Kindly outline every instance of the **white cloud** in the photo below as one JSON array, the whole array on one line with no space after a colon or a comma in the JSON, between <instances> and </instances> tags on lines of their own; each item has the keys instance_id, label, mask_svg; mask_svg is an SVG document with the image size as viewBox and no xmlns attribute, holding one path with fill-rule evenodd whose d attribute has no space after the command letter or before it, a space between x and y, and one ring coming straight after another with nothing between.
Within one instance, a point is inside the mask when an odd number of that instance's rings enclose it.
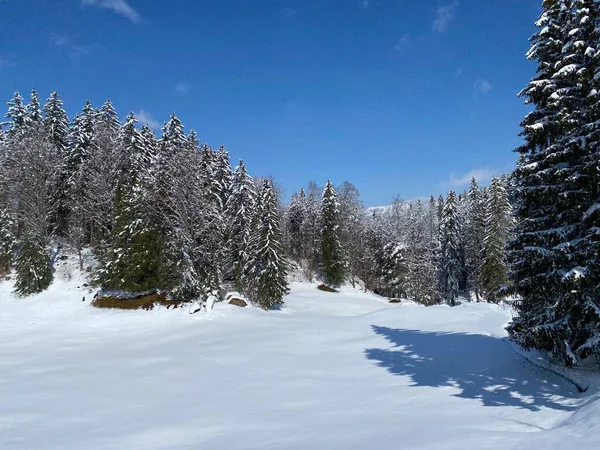
<instances>
[{"instance_id":1,"label":"white cloud","mask_svg":"<svg viewBox=\"0 0 600 450\"><path fill-rule=\"evenodd\" d=\"M101 8L110 10L118 14L127 18L136 24L140 21L140 17L138 12L128 4L126 0L82 0L82 6L95 6Z\"/></svg>"},{"instance_id":2,"label":"white cloud","mask_svg":"<svg viewBox=\"0 0 600 450\"><path fill-rule=\"evenodd\" d=\"M362 9L366 9L369 8L370 4L370 0L361 0L360 5L360 6Z\"/></svg>"},{"instance_id":3,"label":"white cloud","mask_svg":"<svg viewBox=\"0 0 600 450\"><path fill-rule=\"evenodd\" d=\"M141 109L136 115L137 120L143 125L145 124L152 128L152 129L159 130L161 129L162 125L160 122L153 118L153 116L145 110Z\"/></svg>"},{"instance_id":4,"label":"white cloud","mask_svg":"<svg viewBox=\"0 0 600 450\"><path fill-rule=\"evenodd\" d=\"M485 184L489 182L492 177L502 174L500 170L487 167L482 168L477 168L461 175L452 174L447 182L442 183L442 187L455 189L465 187L469 185L472 178L475 178L479 184Z\"/></svg>"},{"instance_id":5,"label":"white cloud","mask_svg":"<svg viewBox=\"0 0 600 450\"><path fill-rule=\"evenodd\" d=\"M456 69L456 70L454 74L454 77L460 77L463 73L462 69L460 68Z\"/></svg>"},{"instance_id":6,"label":"white cloud","mask_svg":"<svg viewBox=\"0 0 600 450\"><path fill-rule=\"evenodd\" d=\"M432 30L437 33L443 33L447 30L450 23L453 19L455 15L456 10L459 4L458 0L454 0L453 2L443 6L438 7L434 20L432 24Z\"/></svg>"},{"instance_id":7,"label":"white cloud","mask_svg":"<svg viewBox=\"0 0 600 450\"><path fill-rule=\"evenodd\" d=\"M89 54L92 48L88 46L83 46L76 43L69 37L65 35L52 35L52 42L55 46L64 48L70 50L71 56L75 57Z\"/></svg>"},{"instance_id":8,"label":"white cloud","mask_svg":"<svg viewBox=\"0 0 600 450\"><path fill-rule=\"evenodd\" d=\"M482 79L477 79L474 84L474 89L476 93L486 94L492 90L492 86L490 82L488 80Z\"/></svg>"},{"instance_id":9,"label":"white cloud","mask_svg":"<svg viewBox=\"0 0 600 450\"><path fill-rule=\"evenodd\" d=\"M286 7L285 9L284 7L284 17L287 19L291 18L295 16L296 16L297 12L296 10L290 7Z\"/></svg>"},{"instance_id":10,"label":"white cloud","mask_svg":"<svg viewBox=\"0 0 600 450\"><path fill-rule=\"evenodd\" d=\"M175 86L175 90L180 93L184 94L189 92L191 88L191 86L190 86L184 82L180 82Z\"/></svg>"},{"instance_id":11,"label":"white cloud","mask_svg":"<svg viewBox=\"0 0 600 450\"><path fill-rule=\"evenodd\" d=\"M405 49L410 45L410 36L408 35L403 35L397 42L394 48L395 53L396 52L400 52Z\"/></svg>"}]
</instances>

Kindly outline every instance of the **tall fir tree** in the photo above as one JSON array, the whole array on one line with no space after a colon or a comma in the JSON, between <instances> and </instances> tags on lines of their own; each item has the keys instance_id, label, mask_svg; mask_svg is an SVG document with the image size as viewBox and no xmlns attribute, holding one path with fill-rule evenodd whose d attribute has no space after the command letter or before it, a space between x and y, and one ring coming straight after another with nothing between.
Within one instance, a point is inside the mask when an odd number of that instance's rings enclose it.
<instances>
[{"instance_id":1,"label":"tall fir tree","mask_svg":"<svg viewBox=\"0 0 600 450\"><path fill-rule=\"evenodd\" d=\"M481 282L484 295L488 301L497 302L501 297L501 288L506 292L508 276L505 248L510 236L512 224L512 210L507 191L499 178L494 177L491 182L486 206L485 229L483 243L483 258L481 270Z\"/></svg>"},{"instance_id":2,"label":"tall fir tree","mask_svg":"<svg viewBox=\"0 0 600 450\"><path fill-rule=\"evenodd\" d=\"M441 293L445 301L452 306L456 305L456 301L459 293L459 284L461 276L461 265L460 244L461 240L460 231L460 220L458 208L458 200L454 191L450 191L445 199L440 224L441 257L440 266L440 279Z\"/></svg>"},{"instance_id":3,"label":"tall fir tree","mask_svg":"<svg viewBox=\"0 0 600 450\"><path fill-rule=\"evenodd\" d=\"M597 121L593 104L597 91L596 70L598 6L595 2L574 0L545 0L540 20L536 24L540 30L532 37L528 58L538 62L537 74L521 94L534 108L521 123L525 144L518 149L520 155L518 165L513 175L517 185L517 225L514 239L509 246L510 273L515 293L523 298L517 305L519 314L508 327L509 335L523 347L548 351L559 361L569 366L577 364L580 358L600 353L600 316L597 273L593 269L598 256L589 260L588 245L583 245L588 227L587 213L598 198L593 173L586 164L592 154L597 153L597 145L587 145L595 140L594 125Z\"/></svg>"},{"instance_id":4,"label":"tall fir tree","mask_svg":"<svg viewBox=\"0 0 600 450\"><path fill-rule=\"evenodd\" d=\"M248 257L248 249L250 238L251 227L257 196L254 183L247 171L243 160L240 161L233 174L232 193L227 201L225 217L226 224L225 239L226 243L225 268L225 278L233 281L239 291L244 291L244 275Z\"/></svg>"},{"instance_id":5,"label":"tall fir tree","mask_svg":"<svg viewBox=\"0 0 600 450\"><path fill-rule=\"evenodd\" d=\"M61 99L57 92L52 92L46 102L43 109L44 123L45 132L50 142L56 150L59 162L56 183L53 187L52 185L50 194L53 202L56 206L54 214L49 219L49 224L51 228L51 234L65 237L68 233L68 222L70 210L68 191L69 186L68 183L69 176L67 164L69 144L69 116L63 108L63 104Z\"/></svg>"},{"instance_id":6,"label":"tall fir tree","mask_svg":"<svg viewBox=\"0 0 600 450\"><path fill-rule=\"evenodd\" d=\"M253 302L265 309L271 309L282 305L284 296L288 291L286 277L288 264L283 254L283 245L277 209L276 198L269 180L264 180L262 187L258 195L249 243L248 259L245 272L246 286L244 291Z\"/></svg>"},{"instance_id":7,"label":"tall fir tree","mask_svg":"<svg viewBox=\"0 0 600 450\"><path fill-rule=\"evenodd\" d=\"M320 254L321 269L326 282L335 285L339 285L344 282L346 274L346 262L344 259L344 253L341 240L340 217L340 208L336 192L331 182L329 180L326 185L322 196L320 222L321 227Z\"/></svg>"}]
</instances>

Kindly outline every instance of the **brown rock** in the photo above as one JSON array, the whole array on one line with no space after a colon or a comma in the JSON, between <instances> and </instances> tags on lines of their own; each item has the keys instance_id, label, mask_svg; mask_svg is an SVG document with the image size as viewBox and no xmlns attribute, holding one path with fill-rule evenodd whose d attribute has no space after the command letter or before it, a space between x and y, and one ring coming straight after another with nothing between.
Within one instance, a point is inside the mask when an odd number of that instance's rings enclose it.
<instances>
[{"instance_id":1,"label":"brown rock","mask_svg":"<svg viewBox=\"0 0 600 450\"><path fill-rule=\"evenodd\" d=\"M232 296L232 297L229 298L228 303L239 307L247 307L248 305L247 301L241 298Z\"/></svg>"}]
</instances>

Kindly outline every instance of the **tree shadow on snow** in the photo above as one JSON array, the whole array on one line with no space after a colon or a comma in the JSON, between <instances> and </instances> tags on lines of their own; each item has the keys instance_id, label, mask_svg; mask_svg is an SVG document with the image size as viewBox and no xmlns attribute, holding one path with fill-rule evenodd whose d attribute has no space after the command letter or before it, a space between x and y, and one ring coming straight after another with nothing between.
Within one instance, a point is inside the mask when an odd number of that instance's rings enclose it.
<instances>
[{"instance_id":1,"label":"tree shadow on snow","mask_svg":"<svg viewBox=\"0 0 600 450\"><path fill-rule=\"evenodd\" d=\"M428 332L372 326L373 330L395 346L390 349L368 349L364 351L369 360L376 361L378 366L386 368L392 374L410 377L414 386L429 387L455 387L461 391L454 396L469 399L479 399L484 406L511 406L536 411L543 407L559 410L571 411L575 408L558 403L562 397L577 397L574 387L559 378L531 364L500 339L484 335L457 333Z\"/></svg>"}]
</instances>

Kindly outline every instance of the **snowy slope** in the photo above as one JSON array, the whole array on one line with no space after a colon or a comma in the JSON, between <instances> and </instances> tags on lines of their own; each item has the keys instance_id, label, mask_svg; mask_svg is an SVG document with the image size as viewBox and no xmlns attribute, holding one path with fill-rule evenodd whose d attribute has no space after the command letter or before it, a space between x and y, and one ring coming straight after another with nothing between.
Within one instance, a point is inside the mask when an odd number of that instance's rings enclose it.
<instances>
[{"instance_id":1,"label":"snowy slope","mask_svg":"<svg viewBox=\"0 0 600 450\"><path fill-rule=\"evenodd\" d=\"M600 404L594 394L580 394L568 382L530 364L501 339L509 315L499 307L481 304L426 308L415 305L390 305L379 297L345 289L340 295L320 292L313 285L294 283L283 310L270 312L219 304L211 314L191 315L181 310L127 312L94 309L81 299L88 293L77 279L56 282L48 292L24 300L10 296L10 283L0 283L0 448L4 450L43 449L148 449L334 449L520 449L542 444L544 449L581 448L597 448Z\"/></svg>"}]
</instances>

